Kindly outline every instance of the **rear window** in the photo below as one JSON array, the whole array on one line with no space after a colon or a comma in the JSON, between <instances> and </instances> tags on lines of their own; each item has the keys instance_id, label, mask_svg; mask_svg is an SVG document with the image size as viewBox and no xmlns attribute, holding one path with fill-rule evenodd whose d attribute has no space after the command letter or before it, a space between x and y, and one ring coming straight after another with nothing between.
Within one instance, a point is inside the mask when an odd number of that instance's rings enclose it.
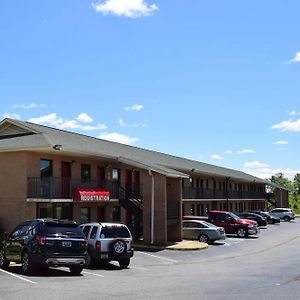
<instances>
[{"instance_id":1,"label":"rear window","mask_svg":"<svg viewBox=\"0 0 300 300\"><path fill-rule=\"evenodd\" d=\"M67 224L45 223L43 227L43 231L44 235L49 236L60 236L79 237L83 237L83 234L81 228L76 224Z\"/></svg>"},{"instance_id":2,"label":"rear window","mask_svg":"<svg viewBox=\"0 0 300 300\"><path fill-rule=\"evenodd\" d=\"M130 238L130 234L127 228L123 226L114 227L110 227L106 226L102 228L100 237L103 238Z\"/></svg>"}]
</instances>

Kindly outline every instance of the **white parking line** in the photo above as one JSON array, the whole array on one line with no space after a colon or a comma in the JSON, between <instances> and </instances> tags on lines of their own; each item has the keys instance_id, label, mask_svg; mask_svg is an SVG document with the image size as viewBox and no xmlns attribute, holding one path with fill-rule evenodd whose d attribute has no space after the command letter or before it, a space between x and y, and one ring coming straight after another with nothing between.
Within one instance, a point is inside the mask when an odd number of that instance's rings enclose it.
<instances>
[{"instance_id":1,"label":"white parking line","mask_svg":"<svg viewBox=\"0 0 300 300\"><path fill-rule=\"evenodd\" d=\"M0 271L4 273L12 276L24 281L28 282L32 284L36 284L38 282L34 282L28 279L24 278L20 276L6 271L2 269L0 269Z\"/></svg>"},{"instance_id":2,"label":"white parking line","mask_svg":"<svg viewBox=\"0 0 300 300\"><path fill-rule=\"evenodd\" d=\"M148 271L149 269L142 267L131 267L131 266L128 268L135 270Z\"/></svg>"},{"instance_id":3,"label":"white parking line","mask_svg":"<svg viewBox=\"0 0 300 300\"><path fill-rule=\"evenodd\" d=\"M92 275L100 277L106 277L103 275L94 273L85 271L82 271L82 273L90 275Z\"/></svg>"},{"instance_id":4,"label":"white parking line","mask_svg":"<svg viewBox=\"0 0 300 300\"><path fill-rule=\"evenodd\" d=\"M179 263L177 262L179 261L171 259L163 257L158 256L151 254L143 252L139 252L139 253L150 256L151 257L167 261L175 263Z\"/></svg>"}]
</instances>

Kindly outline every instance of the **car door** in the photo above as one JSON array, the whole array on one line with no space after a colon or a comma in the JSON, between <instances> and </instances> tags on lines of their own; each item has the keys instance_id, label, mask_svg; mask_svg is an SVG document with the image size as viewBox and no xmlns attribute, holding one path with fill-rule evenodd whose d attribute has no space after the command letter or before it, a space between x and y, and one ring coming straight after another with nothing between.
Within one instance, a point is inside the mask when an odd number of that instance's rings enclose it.
<instances>
[{"instance_id":1,"label":"car door","mask_svg":"<svg viewBox=\"0 0 300 300\"><path fill-rule=\"evenodd\" d=\"M187 221L188 222L183 222L183 238L187 239L191 239L195 238L193 236L193 222Z\"/></svg>"},{"instance_id":2,"label":"car door","mask_svg":"<svg viewBox=\"0 0 300 300\"><path fill-rule=\"evenodd\" d=\"M270 214L276 217L281 218L282 216L281 217L282 213L282 210L276 209L273 210L269 213L272 213Z\"/></svg>"},{"instance_id":3,"label":"car door","mask_svg":"<svg viewBox=\"0 0 300 300\"><path fill-rule=\"evenodd\" d=\"M21 256L23 247L29 234L29 231L31 227L31 222L27 222L23 223L14 230L10 235L6 242L6 254L7 260L15 261L16 262L21 261Z\"/></svg>"}]
</instances>

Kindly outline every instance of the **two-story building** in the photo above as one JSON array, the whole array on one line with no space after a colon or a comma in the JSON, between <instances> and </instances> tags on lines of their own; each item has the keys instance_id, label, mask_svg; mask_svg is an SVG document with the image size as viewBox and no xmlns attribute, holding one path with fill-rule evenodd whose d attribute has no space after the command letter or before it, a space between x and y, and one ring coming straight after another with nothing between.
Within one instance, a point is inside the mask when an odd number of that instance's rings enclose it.
<instances>
[{"instance_id":1,"label":"two-story building","mask_svg":"<svg viewBox=\"0 0 300 300\"><path fill-rule=\"evenodd\" d=\"M169 241L178 241L182 239L182 214L203 215L211 209L219 209L235 211L266 209L268 198L266 187L270 182L239 171L220 167L170 155L91 137L80 134L22 121L5 119L0 123L0 226L9 231L21 221L31 218L52 218L73 219L80 223L92 221L116 221L128 224L136 236L143 236L143 241L162 245ZM287 191L281 188L279 196L283 207L288 205Z\"/></svg>"}]
</instances>

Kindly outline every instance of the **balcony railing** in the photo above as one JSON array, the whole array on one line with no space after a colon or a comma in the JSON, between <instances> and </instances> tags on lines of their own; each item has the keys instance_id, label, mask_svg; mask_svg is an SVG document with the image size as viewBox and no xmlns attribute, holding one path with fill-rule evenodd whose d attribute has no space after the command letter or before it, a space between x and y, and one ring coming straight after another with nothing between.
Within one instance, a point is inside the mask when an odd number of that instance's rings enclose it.
<instances>
[{"instance_id":1,"label":"balcony railing","mask_svg":"<svg viewBox=\"0 0 300 300\"><path fill-rule=\"evenodd\" d=\"M110 193L110 199L119 199L120 187L119 182L115 181L99 181L93 180L83 181L80 179L63 178L53 177L47 177L43 178L35 177L29 177L28 180L28 186L27 193L28 198L55 199L70 199L73 197L72 193L74 187L101 187L107 189ZM128 195L140 198L141 188L140 184L126 184L126 190L128 191Z\"/></svg>"},{"instance_id":2,"label":"balcony railing","mask_svg":"<svg viewBox=\"0 0 300 300\"><path fill-rule=\"evenodd\" d=\"M267 194L266 192L258 191L236 191L228 190L228 192L226 192L226 190L209 189L197 188L187 187L183 187L182 191L183 197L183 199L228 199L241 199L267 199Z\"/></svg>"}]
</instances>

